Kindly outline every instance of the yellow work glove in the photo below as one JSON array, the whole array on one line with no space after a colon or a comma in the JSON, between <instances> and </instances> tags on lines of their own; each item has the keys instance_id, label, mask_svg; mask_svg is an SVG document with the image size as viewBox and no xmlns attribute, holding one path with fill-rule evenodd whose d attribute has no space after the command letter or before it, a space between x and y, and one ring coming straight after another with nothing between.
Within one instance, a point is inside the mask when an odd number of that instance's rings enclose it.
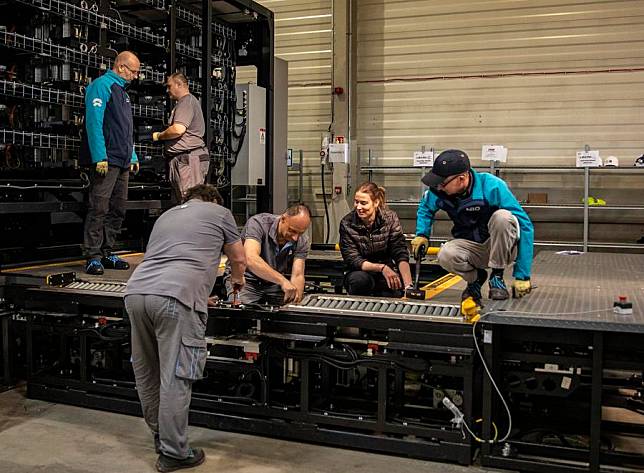
<instances>
[{"instance_id":1,"label":"yellow work glove","mask_svg":"<svg viewBox=\"0 0 644 473\"><path fill-rule=\"evenodd\" d=\"M134 173L132 174L137 174L139 171L139 163L137 162L131 162L130 167L130 172Z\"/></svg>"},{"instance_id":2,"label":"yellow work glove","mask_svg":"<svg viewBox=\"0 0 644 473\"><path fill-rule=\"evenodd\" d=\"M412 252L412 254L416 260L417 259L421 256L425 256L423 255L419 255L418 253L421 246L424 245L426 250L429 246L429 242L427 238L419 235L420 236L416 236L411 242Z\"/></svg>"},{"instance_id":3,"label":"yellow work glove","mask_svg":"<svg viewBox=\"0 0 644 473\"><path fill-rule=\"evenodd\" d=\"M159 138L160 132L153 132L152 135L152 139L154 142L159 141Z\"/></svg>"},{"instance_id":4,"label":"yellow work glove","mask_svg":"<svg viewBox=\"0 0 644 473\"><path fill-rule=\"evenodd\" d=\"M106 161L101 161L97 163L96 164L96 172L100 175L104 176L107 174L108 170L108 162Z\"/></svg>"},{"instance_id":5,"label":"yellow work glove","mask_svg":"<svg viewBox=\"0 0 644 473\"><path fill-rule=\"evenodd\" d=\"M514 298L520 298L530 293L532 288L530 280L517 280L515 279L512 286L512 292Z\"/></svg>"}]
</instances>

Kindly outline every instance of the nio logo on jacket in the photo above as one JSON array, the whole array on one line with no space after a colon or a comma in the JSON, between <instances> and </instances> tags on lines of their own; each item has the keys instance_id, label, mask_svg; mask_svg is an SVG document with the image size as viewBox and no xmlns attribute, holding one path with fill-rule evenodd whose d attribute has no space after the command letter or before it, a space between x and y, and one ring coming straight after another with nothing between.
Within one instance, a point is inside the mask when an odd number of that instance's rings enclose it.
<instances>
[{"instance_id":1,"label":"nio logo on jacket","mask_svg":"<svg viewBox=\"0 0 644 473\"><path fill-rule=\"evenodd\" d=\"M452 231L453 238L462 238L480 243L482 243L489 237L488 224L490 218L493 212L499 208L490 206L486 200L470 196L462 199L439 199L436 203L437 207L443 210L447 213L454 224Z\"/></svg>"},{"instance_id":2,"label":"nio logo on jacket","mask_svg":"<svg viewBox=\"0 0 644 473\"><path fill-rule=\"evenodd\" d=\"M95 107L102 107L103 103L103 101L99 98L94 98L92 102L92 105Z\"/></svg>"}]
</instances>

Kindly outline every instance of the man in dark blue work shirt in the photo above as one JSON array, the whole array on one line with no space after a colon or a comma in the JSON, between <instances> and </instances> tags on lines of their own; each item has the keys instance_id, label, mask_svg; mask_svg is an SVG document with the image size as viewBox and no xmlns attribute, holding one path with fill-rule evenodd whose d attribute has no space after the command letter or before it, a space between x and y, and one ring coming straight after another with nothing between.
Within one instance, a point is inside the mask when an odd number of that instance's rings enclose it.
<instances>
[{"instance_id":1,"label":"man in dark blue work shirt","mask_svg":"<svg viewBox=\"0 0 644 473\"><path fill-rule=\"evenodd\" d=\"M300 302L304 296L305 278L305 261L310 249L309 238L305 235L311 223L310 209L305 204L295 204L280 215L264 213L254 215L247 222L242 232L242 236L247 264L245 275L245 287L238 293L240 303L245 304L266 303L277 306L294 302ZM233 299L234 286L230 277L232 268L228 264L224 277L228 298ZM290 278L285 277L290 272Z\"/></svg>"},{"instance_id":2,"label":"man in dark blue work shirt","mask_svg":"<svg viewBox=\"0 0 644 473\"><path fill-rule=\"evenodd\" d=\"M84 229L84 255L87 259L86 273L96 275L103 274L104 268L113 269L129 269L129 264L111 252L124 218L127 198L129 172L138 172L139 166L137 156L134 150L132 109L129 97L125 89L129 81L138 77L141 62L132 52L124 51L117 56L112 69L92 82L86 90L85 103L85 130L81 144L80 161L91 165L88 209Z\"/></svg>"}]
</instances>

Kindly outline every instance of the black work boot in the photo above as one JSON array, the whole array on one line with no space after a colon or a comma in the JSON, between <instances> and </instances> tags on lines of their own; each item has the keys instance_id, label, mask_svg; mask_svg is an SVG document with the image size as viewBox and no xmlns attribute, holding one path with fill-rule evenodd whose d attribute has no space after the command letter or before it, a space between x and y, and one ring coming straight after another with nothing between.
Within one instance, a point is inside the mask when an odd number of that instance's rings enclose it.
<instances>
[{"instance_id":1,"label":"black work boot","mask_svg":"<svg viewBox=\"0 0 644 473\"><path fill-rule=\"evenodd\" d=\"M102 258L101 261L103 267L108 269L125 270L129 269L130 265L124 260L120 258L116 255L110 255Z\"/></svg>"},{"instance_id":2,"label":"black work boot","mask_svg":"<svg viewBox=\"0 0 644 473\"><path fill-rule=\"evenodd\" d=\"M461 300L464 300L471 296L478 305L481 305L482 295L482 287L485 282L487 278L487 272L482 269L477 269L478 276L476 281L469 283L466 288L462 293Z\"/></svg>"},{"instance_id":3,"label":"black work boot","mask_svg":"<svg viewBox=\"0 0 644 473\"><path fill-rule=\"evenodd\" d=\"M205 452L200 448L191 448L189 456L184 459L177 459L167 456L162 453L160 454L156 463L156 467L159 472L170 472L182 469L192 468L201 465L205 460Z\"/></svg>"}]
</instances>

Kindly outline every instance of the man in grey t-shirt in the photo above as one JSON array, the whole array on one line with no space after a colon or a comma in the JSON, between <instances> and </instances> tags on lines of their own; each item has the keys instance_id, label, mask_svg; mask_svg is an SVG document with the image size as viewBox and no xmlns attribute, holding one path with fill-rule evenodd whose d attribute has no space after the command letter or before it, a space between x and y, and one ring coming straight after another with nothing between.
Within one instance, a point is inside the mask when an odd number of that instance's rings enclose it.
<instances>
[{"instance_id":1,"label":"man in grey t-shirt","mask_svg":"<svg viewBox=\"0 0 644 473\"><path fill-rule=\"evenodd\" d=\"M169 168L169 178L174 190L174 197L177 202L182 202L188 189L199 184L203 184L209 168L209 153L203 139L206 130L204 118L199 100L190 93L187 78L181 73L174 73L168 77L166 86L169 97L177 102L171 113L170 126L163 131L153 133L153 141L164 140L164 153L170 159Z\"/></svg>"},{"instance_id":2,"label":"man in grey t-shirt","mask_svg":"<svg viewBox=\"0 0 644 473\"><path fill-rule=\"evenodd\" d=\"M292 302L299 302L303 297L305 281L305 263L310 247L308 238L304 235L311 223L310 211L306 205L298 204L289 208L281 215L265 213L255 215L248 220L242 232L247 263L245 278L246 284L239 294L239 301L244 304L255 303L267 303L273 305L280 305ZM234 287L231 280L231 267L227 267L225 278L226 288L230 300ZM286 273L290 273L290 279L285 278Z\"/></svg>"},{"instance_id":3,"label":"man in grey t-shirt","mask_svg":"<svg viewBox=\"0 0 644 473\"><path fill-rule=\"evenodd\" d=\"M132 350L132 363L145 421L155 435L155 446L159 454L157 470L165 471L196 466L204 461L204 450L190 448L187 439L188 409L190 402L192 382L202 378L207 356L207 347L205 338L208 298L215 282L222 252L227 255L231 271L230 278L232 291L239 291L243 288L246 259L236 224L230 211L220 205L221 197L214 186L201 184L188 190L185 203L169 209L156 222L152 230L144 258L129 279L125 295L125 304L131 324Z\"/></svg>"}]
</instances>

